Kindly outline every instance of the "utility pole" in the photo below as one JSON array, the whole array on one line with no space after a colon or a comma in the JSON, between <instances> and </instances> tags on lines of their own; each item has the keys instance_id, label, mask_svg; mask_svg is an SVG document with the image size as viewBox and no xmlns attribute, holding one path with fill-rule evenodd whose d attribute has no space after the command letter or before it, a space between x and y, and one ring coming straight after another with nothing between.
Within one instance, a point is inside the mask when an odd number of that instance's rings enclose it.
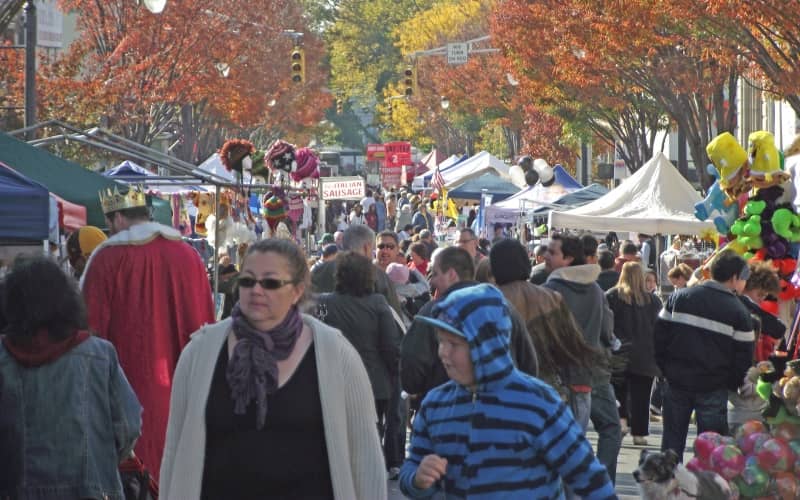
<instances>
[{"instance_id":1,"label":"utility pole","mask_svg":"<svg viewBox=\"0 0 800 500\"><path fill-rule=\"evenodd\" d=\"M37 18L35 0L28 0L24 7L25 17L25 55L24 106L24 127L32 127L36 121L36 56L37 34ZM31 140L35 138L35 130L30 130L25 133L26 140Z\"/></svg>"}]
</instances>

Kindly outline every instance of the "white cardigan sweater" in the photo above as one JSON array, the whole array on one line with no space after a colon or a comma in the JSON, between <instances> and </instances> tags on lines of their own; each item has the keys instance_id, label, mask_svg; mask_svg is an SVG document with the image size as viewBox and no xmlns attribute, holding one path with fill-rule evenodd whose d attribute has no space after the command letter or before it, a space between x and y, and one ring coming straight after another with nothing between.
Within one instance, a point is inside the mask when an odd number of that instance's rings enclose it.
<instances>
[{"instance_id":1,"label":"white cardigan sweater","mask_svg":"<svg viewBox=\"0 0 800 500\"><path fill-rule=\"evenodd\" d=\"M387 498L386 475L376 422L377 418L369 379L358 353L339 331L307 315L303 315L303 322L311 328L314 342L326 444L333 490L336 500L379 500ZM208 325L195 332L179 359L173 381L165 446L160 473L160 497L167 500L190 500L200 498L206 445L205 412L212 377L219 354L233 324L230 318L213 325Z\"/></svg>"}]
</instances>

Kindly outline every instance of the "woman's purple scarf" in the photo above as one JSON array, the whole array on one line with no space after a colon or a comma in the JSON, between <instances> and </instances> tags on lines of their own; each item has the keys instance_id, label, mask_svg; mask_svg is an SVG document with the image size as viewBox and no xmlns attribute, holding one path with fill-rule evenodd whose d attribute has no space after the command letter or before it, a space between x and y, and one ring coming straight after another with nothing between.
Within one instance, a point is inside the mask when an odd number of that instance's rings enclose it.
<instances>
[{"instance_id":1,"label":"woman's purple scarf","mask_svg":"<svg viewBox=\"0 0 800 500\"><path fill-rule=\"evenodd\" d=\"M257 430L263 428L267 411L267 396L278 390L278 372L277 361L288 359L303 328L303 322L297 306L292 307L281 324L268 331L260 331L254 328L242 314L238 302L232 310L233 328L237 341L227 368L226 377L231 390L234 403L234 414L245 414L249 403L254 399L257 406Z\"/></svg>"}]
</instances>

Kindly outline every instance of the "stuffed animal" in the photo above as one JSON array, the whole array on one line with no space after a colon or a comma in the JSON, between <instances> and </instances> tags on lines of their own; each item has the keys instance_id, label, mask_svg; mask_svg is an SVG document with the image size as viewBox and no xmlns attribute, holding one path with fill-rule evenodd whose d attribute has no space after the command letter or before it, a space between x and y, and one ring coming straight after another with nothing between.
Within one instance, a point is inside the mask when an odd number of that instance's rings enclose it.
<instances>
[{"instance_id":1,"label":"stuffed animal","mask_svg":"<svg viewBox=\"0 0 800 500\"><path fill-rule=\"evenodd\" d=\"M712 164L708 164L707 170L711 176L718 178L708 191L708 193L704 200L695 204L695 215L699 220L704 221L713 217L713 222L717 230L721 234L726 234L730 231L730 227L739 215L739 208L738 203L730 201L723 191L719 181L719 174Z\"/></svg>"},{"instance_id":2,"label":"stuffed animal","mask_svg":"<svg viewBox=\"0 0 800 500\"><path fill-rule=\"evenodd\" d=\"M197 209L197 213L195 217L195 232L202 237L207 236L206 221L207 217L213 214L214 210L214 195L210 193L191 192L186 195L192 202Z\"/></svg>"},{"instance_id":3,"label":"stuffed animal","mask_svg":"<svg viewBox=\"0 0 800 500\"><path fill-rule=\"evenodd\" d=\"M794 416L800 415L800 375L795 375L784 384L783 389L783 395L784 405L789 413Z\"/></svg>"},{"instance_id":4,"label":"stuffed animal","mask_svg":"<svg viewBox=\"0 0 800 500\"><path fill-rule=\"evenodd\" d=\"M732 134L724 132L711 141L706 148L707 155L720 174L719 179L720 186L731 202L735 202L738 197L749 190L750 186L746 175L748 159L747 152L741 147Z\"/></svg>"},{"instance_id":5,"label":"stuffed animal","mask_svg":"<svg viewBox=\"0 0 800 500\"><path fill-rule=\"evenodd\" d=\"M764 130L751 133L748 138L748 145L750 161L750 169L748 177L753 186L760 188L774 186L782 183L789 178L789 174L781 170L782 166L782 159L781 154L775 144L773 134Z\"/></svg>"}]
</instances>

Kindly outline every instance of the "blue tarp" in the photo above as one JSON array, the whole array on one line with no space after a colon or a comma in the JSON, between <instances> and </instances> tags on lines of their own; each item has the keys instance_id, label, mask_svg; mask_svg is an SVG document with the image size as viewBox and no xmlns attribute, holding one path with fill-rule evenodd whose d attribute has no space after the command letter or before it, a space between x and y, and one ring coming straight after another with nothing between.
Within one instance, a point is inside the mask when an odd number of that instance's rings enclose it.
<instances>
[{"instance_id":1,"label":"blue tarp","mask_svg":"<svg viewBox=\"0 0 800 500\"><path fill-rule=\"evenodd\" d=\"M49 191L42 185L22 175L4 164L0 162L0 240L27 241L39 241L48 239L49 231L50 197Z\"/></svg>"},{"instance_id":2,"label":"blue tarp","mask_svg":"<svg viewBox=\"0 0 800 500\"><path fill-rule=\"evenodd\" d=\"M561 165L557 164L553 169L555 178L555 183L559 184L564 187L568 189L579 189L583 187L580 183L567 172Z\"/></svg>"},{"instance_id":3,"label":"blue tarp","mask_svg":"<svg viewBox=\"0 0 800 500\"><path fill-rule=\"evenodd\" d=\"M588 186L564 195L552 202L552 205L557 205L561 207L557 210L565 210L584 205L599 198L608 193L608 189L600 184L593 183ZM533 211L536 216L541 215L546 216L554 208L550 207L540 207Z\"/></svg>"},{"instance_id":4,"label":"blue tarp","mask_svg":"<svg viewBox=\"0 0 800 500\"><path fill-rule=\"evenodd\" d=\"M453 189L448 192L448 197L460 199L469 199L478 200L481 198L482 190L486 189L488 194L493 194L493 201L499 201L507 198L518 192L519 188L510 181L491 173L487 173L479 177L468 180L458 187Z\"/></svg>"}]
</instances>

